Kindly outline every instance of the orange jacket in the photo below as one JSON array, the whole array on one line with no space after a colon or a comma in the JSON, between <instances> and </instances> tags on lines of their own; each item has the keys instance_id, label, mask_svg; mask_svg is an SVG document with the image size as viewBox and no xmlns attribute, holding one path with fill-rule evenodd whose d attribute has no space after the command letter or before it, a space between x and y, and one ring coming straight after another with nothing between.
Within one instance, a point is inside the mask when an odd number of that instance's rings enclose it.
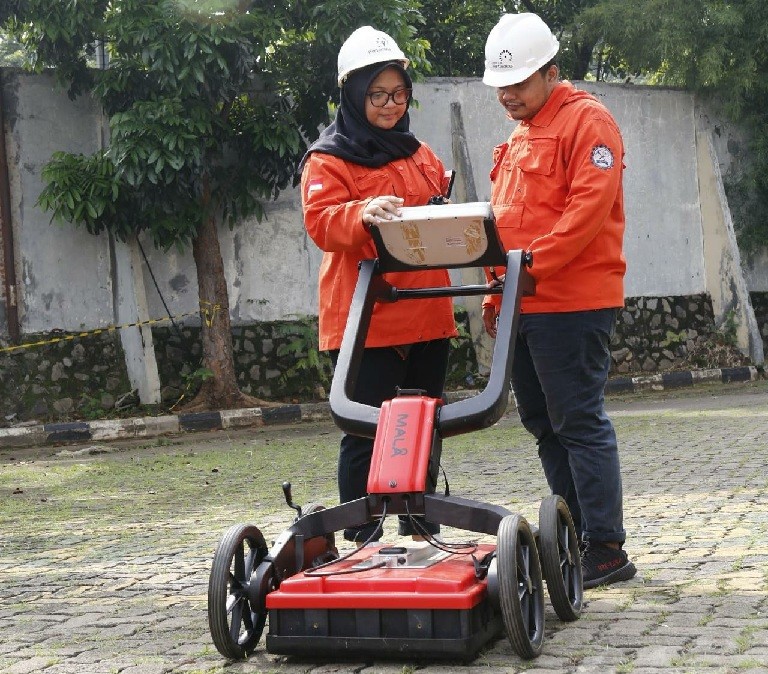
<instances>
[{"instance_id":1,"label":"orange jacket","mask_svg":"<svg viewBox=\"0 0 768 674\"><path fill-rule=\"evenodd\" d=\"M324 253L319 274L319 338L321 350L332 350L340 347L358 274L358 262L377 257L374 243L362 220L364 206L375 196L393 195L405 198L404 206L426 205L431 196L443 193L444 166L429 147L423 144L412 157L396 160L377 168L369 168L323 153L312 152L303 170L301 183L305 226L311 238ZM375 305L366 343L367 347L393 346L456 336L452 299L448 298L405 300L393 303L379 303ZM383 276L389 283L399 288L450 286L450 278L446 270L425 271L388 273Z\"/></svg>"},{"instance_id":2,"label":"orange jacket","mask_svg":"<svg viewBox=\"0 0 768 674\"><path fill-rule=\"evenodd\" d=\"M534 257L530 271L536 282L536 294L522 300L522 311L526 313L568 312L624 306L623 281L626 265L622 249L625 224L622 181L624 149L620 131L609 111L590 94L577 89L566 80L556 86L545 105L532 119L522 121L515 129L507 142L494 148L491 201L504 248L530 250ZM486 296L482 304L498 306L499 296Z\"/></svg>"}]
</instances>

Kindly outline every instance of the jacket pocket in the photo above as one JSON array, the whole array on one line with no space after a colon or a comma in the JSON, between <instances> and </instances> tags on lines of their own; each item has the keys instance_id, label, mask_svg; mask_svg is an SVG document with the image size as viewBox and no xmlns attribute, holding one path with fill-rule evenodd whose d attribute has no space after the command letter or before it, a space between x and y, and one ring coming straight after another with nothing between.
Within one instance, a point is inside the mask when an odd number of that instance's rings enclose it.
<instances>
[{"instance_id":1,"label":"jacket pocket","mask_svg":"<svg viewBox=\"0 0 768 674\"><path fill-rule=\"evenodd\" d=\"M558 138L529 138L524 148L522 149L517 161L517 165L523 172L538 175L550 175L554 172L557 153L558 142Z\"/></svg>"},{"instance_id":2,"label":"jacket pocket","mask_svg":"<svg viewBox=\"0 0 768 674\"><path fill-rule=\"evenodd\" d=\"M430 196L441 194L441 189L442 177L434 166L430 164L416 162L416 165L427 186L427 191L430 192ZM410 180L406 180L406 188L407 192L410 196L423 194L423 186L418 184L418 181Z\"/></svg>"},{"instance_id":3,"label":"jacket pocket","mask_svg":"<svg viewBox=\"0 0 768 674\"><path fill-rule=\"evenodd\" d=\"M520 229L522 225L524 208L523 203L512 203L503 205L495 204L492 206L498 228L503 242L504 242L503 229Z\"/></svg>"},{"instance_id":4,"label":"jacket pocket","mask_svg":"<svg viewBox=\"0 0 768 674\"><path fill-rule=\"evenodd\" d=\"M391 179L386 171L375 170L360 173L353 177L357 189L361 198L373 197L390 194L393 194L393 187Z\"/></svg>"}]
</instances>

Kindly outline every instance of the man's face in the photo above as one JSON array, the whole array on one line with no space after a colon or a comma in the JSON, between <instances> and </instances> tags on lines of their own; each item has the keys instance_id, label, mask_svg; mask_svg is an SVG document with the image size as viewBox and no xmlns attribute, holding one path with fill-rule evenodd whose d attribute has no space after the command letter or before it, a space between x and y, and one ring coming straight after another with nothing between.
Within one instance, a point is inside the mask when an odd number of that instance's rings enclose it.
<instances>
[{"instance_id":1,"label":"man's face","mask_svg":"<svg viewBox=\"0 0 768 674\"><path fill-rule=\"evenodd\" d=\"M506 111L509 118L515 120L522 120L529 119L536 115L546 102L557 83L558 73L557 66L553 65L543 74L538 70L525 80L519 83L497 88L497 98Z\"/></svg>"}]
</instances>

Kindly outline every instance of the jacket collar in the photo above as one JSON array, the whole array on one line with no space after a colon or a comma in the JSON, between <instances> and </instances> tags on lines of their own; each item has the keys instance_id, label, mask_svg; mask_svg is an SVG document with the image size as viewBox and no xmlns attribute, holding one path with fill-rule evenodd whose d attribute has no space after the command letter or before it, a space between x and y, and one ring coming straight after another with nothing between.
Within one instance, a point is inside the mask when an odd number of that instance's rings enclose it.
<instances>
[{"instance_id":1,"label":"jacket collar","mask_svg":"<svg viewBox=\"0 0 768 674\"><path fill-rule=\"evenodd\" d=\"M548 127L560 109L576 89L571 82L565 80L558 83L552 91L547 101L541 109L534 117L527 121L531 126Z\"/></svg>"}]
</instances>

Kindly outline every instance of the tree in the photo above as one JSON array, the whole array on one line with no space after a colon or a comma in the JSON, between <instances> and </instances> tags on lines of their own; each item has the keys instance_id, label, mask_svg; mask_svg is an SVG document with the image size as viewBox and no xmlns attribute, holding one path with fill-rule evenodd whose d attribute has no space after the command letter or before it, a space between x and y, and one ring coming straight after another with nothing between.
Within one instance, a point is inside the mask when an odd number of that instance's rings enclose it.
<instances>
[{"instance_id":1,"label":"tree","mask_svg":"<svg viewBox=\"0 0 768 674\"><path fill-rule=\"evenodd\" d=\"M109 118L109 138L104 150L89 156L56 153L42 172L46 184L38 203L57 218L86 228L92 235L110 231L121 241L144 231L159 249L191 246L197 272L202 320L203 365L210 373L189 409L247 406L258 402L239 391L235 377L227 288L217 233L220 222L234 226L250 215L262 219L265 204L295 180L298 162L328 116L328 103L336 93L335 62L340 43L358 26L369 23L392 34L420 67L425 66L424 43L413 37L421 15L405 0L350 3L345 1L275 0L110 0L10 0L0 11L0 22L26 49L36 71L50 65L73 97L91 90ZM109 67L98 70L88 64L101 48L109 57Z\"/></svg>"},{"instance_id":2,"label":"tree","mask_svg":"<svg viewBox=\"0 0 768 674\"><path fill-rule=\"evenodd\" d=\"M425 22L422 36L429 41L433 75L447 77L482 77L484 66L484 46L488 33L504 12L505 3L501 0L423 0L422 7Z\"/></svg>"},{"instance_id":3,"label":"tree","mask_svg":"<svg viewBox=\"0 0 768 674\"><path fill-rule=\"evenodd\" d=\"M0 30L0 66L11 66L20 67L24 65L24 56L21 46L4 32Z\"/></svg>"},{"instance_id":4,"label":"tree","mask_svg":"<svg viewBox=\"0 0 768 674\"><path fill-rule=\"evenodd\" d=\"M425 20L422 36L429 41L434 75L452 77L458 76L469 77L482 76L484 68L484 46L489 32L504 13L530 12L538 14L544 19L561 42L558 62L564 76L573 79L584 79L590 71L593 52L599 35L578 20L579 14L586 8L595 4L596 0L422 0L422 10Z\"/></svg>"}]
</instances>

